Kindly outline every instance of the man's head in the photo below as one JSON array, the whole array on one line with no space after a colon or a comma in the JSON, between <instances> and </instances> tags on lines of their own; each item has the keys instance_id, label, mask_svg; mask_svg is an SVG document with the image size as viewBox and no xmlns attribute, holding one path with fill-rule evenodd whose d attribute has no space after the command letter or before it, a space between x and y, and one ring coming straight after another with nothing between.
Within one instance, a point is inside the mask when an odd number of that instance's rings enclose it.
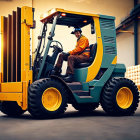
<instances>
[{"instance_id":1,"label":"man's head","mask_svg":"<svg viewBox=\"0 0 140 140\"><path fill-rule=\"evenodd\" d=\"M77 38L79 38L81 35L82 34L78 31L74 33Z\"/></svg>"},{"instance_id":2,"label":"man's head","mask_svg":"<svg viewBox=\"0 0 140 140\"><path fill-rule=\"evenodd\" d=\"M74 31L73 30L71 34L75 34L75 35L78 39L81 35L82 31L80 28L75 28Z\"/></svg>"}]
</instances>

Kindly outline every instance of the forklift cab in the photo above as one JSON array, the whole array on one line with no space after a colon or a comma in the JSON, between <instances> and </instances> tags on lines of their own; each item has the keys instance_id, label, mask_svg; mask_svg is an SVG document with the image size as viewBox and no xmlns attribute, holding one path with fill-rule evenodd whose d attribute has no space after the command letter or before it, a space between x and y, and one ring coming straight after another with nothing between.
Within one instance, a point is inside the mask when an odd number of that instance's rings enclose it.
<instances>
[{"instance_id":1,"label":"forklift cab","mask_svg":"<svg viewBox=\"0 0 140 140\"><path fill-rule=\"evenodd\" d=\"M81 63L75 66L74 79L74 81L81 82L88 82L95 79L95 78L100 71L100 70L108 68L110 64L110 63L114 60L116 64L116 39L115 41L116 36L114 20L115 19L114 17L99 15L83 13L64 10L65 9L57 9L57 8L49 11L41 16L41 22L44 24L41 36L39 37L39 41L34 62L33 69L34 80L36 80L42 78L48 77L51 71L54 67L55 62L59 53L63 51L63 47L61 43L58 41L52 40L55 35L55 31L56 25L58 25L70 27L77 27L82 28L86 26L87 25L91 24L91 34L95 34L96 32L96 37L97 43L90 45L90 58L88 62ZM45 48L45 44L44 42L43 49L45 49L41 51L41 45L43 41L46 37L47 27L48 24L52 24L51 30L49 34L47 44ZM50 48L54 48L53 55L49 57L48 53ZM105 60L104 58L103 60L103 52L107 51L104 55ZM41 54L44 50L44 54L41 58ZM51 44L55 43L55 45ZM106 61L108 58L108 62ZM103 66L101 69L101 65Z\"/></svg>"}]
</instances>

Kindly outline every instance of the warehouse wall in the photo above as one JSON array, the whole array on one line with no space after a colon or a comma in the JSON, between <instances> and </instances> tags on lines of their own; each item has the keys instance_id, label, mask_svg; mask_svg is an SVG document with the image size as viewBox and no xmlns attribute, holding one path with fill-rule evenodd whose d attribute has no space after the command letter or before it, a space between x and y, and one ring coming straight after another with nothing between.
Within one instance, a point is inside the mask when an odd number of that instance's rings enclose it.
<instances>
[{"instance_id":1,"label":"warehouse wall","mask_svg":"<svg viewBox=\"0 0 140 140\"><path fill-rule=\"evenodd\" d=\"M15 10L16 12L17 7L21 7L26 5L27 6L32 6L32 0L8 0L10 1L5 0L1 0L0 3L0 34L1 32L1 16L8 16L8 14L12 14L12 11ZM1 33L0 35L0 49L1 47ZM1 61L1 54L0 56L0 63ZM0 50L0 55L1 53L1 48ZM1 68L1 64L0 66Z\"/></svg>"},{"instance_id":2,"label":"warehouse wall","mask_svg":"<svg viewBox=\"0 0 140 140\"><path fill-rule=\"evenodd\" d=\"M131 66L135 64L134 57L134 34L130 33L121 33L117 35L117 46L118 58L118 62L121 63L126 63L124 64L128 67L129 66ZM134 29L134 28L132 25L131 27L126 30L133 31Z\"/></svg>"},{"instance_id":3,"label":"warehouse wall","mask_svg":"<svg viewBox=\"0 0 140 140\"><path fill-rule=\"evenodd\" d=\"M133 7L133 0L119 0L115 1L109 0L52 0L54 1L46 0L11 0L9 1L0 1L0 16L3 15L7 15L13 11L11 10L16 10L16 7L20 7L24 5L29 6L33 6L35 9L35 18L37 22L37 26L35 30L33 32L33 44L34 48L36 48L38 40L37 41L37 36L39 35L41 27L40 16L41 14L46 12L47 11L52 8L63 8L65 9L79 11L84 12L104 14L114 16L116 17L116 25L118 25L123 17L125 17ZM124 34L119 36L118 36L117 40L118 48L118 61L124 63L128 66L134 64L133 49L133 38L130 34L130 38L128 35ZM70 33L72 29L73 28L66 28L59 27L57 28L56 29L56 35L55 39L59 40L63 44L64 48L64 51L68 51L74 48L76 42L76 38L72 35ZM88 28L83 29L83 34L84 34L89 38L90 42L91 43L95 43L96 39L94 36L89 35L90 31L89 32L90 27L86 27ZM129 43L125 43L123 39L129 39ZM127 59L130 54L132 56L131 60ZM128 55L124 56L124 53ZM128 47L129 45L129 49L127 49ZM131 43L132 47L130 45Z\"/></svg>"},{"instance_id":4,"label":"warehouse wall","mask_svg":"<svg viewBox=\"0 0 140 140\"><path fill-rule=\"evenodd\" d=\"M130 66L136 65L135 64L135 57L134 53L135 55L134 48L135 50L134 45L134 34L131 33L121 33L117 35L117 39L118 53L118 62L123 63L125 63L127 67ZM140 21L138 17L138 64L140 64ZM133 24L127 29L124 30L128 31L132 31L134 33L134 24ZM138 2L138 4L140 4L140 0Z\"/></svg>"},{"instance_id":5,"label":"warehouse wall","mask_svg":"<svg viewBox=\"0 0 140 140\"><path fill-rule=\"evenodd\" d=\"M17 7L21 7L26 5L27 6L32 6L32 0L8 0L10 1L6 0L0 0L0 16L7 16L7 15L12 13L12 11L17 9ZM0 22L1 24L1 20L0 18Z\"/></svg>"}]
</instances>

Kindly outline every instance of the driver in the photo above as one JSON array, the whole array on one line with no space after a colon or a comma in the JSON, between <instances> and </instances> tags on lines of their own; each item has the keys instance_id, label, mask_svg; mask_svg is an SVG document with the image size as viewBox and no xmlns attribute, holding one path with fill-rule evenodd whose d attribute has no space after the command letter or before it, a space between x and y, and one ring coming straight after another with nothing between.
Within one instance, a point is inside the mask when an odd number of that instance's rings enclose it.
<instances>
[{"instance_id":1,"label":"driver","mask_svg":"<svg viewBox=\"0 0 140 140\"><path fill-rule=\"evenodd\" d=\"M58 60L53 71L53 74L56 75L60 76L61 72L62 72L61 67L62 69L63 60L68 61L68 65L67 67L66 74L63 78L64 81L67 82L72 82L73 80L74 71L74 67L76 64L85 62L89 60L90 54L89 42L87 38L83 35L81 34L82 32L83 31L79 28L75 28L74 31L71 32L71 34L75 34L75 35L77 39L77 43L75 49L71 50L73 51L66 52L62 52L59 56Z\"/></svg>"}]
</instances>

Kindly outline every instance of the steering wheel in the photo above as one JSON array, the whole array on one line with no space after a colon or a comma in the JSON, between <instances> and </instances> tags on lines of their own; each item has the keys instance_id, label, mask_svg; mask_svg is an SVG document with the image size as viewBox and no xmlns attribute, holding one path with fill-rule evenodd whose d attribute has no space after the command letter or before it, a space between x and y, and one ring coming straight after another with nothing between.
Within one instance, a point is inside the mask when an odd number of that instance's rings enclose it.
<instances>
[{"instance_id":1,"label":"steering wheel","mask_svg":"<svg viewBox=\"0 0 140 140\"><path fill-rule=\"evenodd\" d=\"M55 49L56 48L57 48L63 51L63 47L61 43L58 41L55 40L51 41L51 42L50 47ZM57 44L55 45L51 45L53 43Z\"/></svg>"}]
</instances>

